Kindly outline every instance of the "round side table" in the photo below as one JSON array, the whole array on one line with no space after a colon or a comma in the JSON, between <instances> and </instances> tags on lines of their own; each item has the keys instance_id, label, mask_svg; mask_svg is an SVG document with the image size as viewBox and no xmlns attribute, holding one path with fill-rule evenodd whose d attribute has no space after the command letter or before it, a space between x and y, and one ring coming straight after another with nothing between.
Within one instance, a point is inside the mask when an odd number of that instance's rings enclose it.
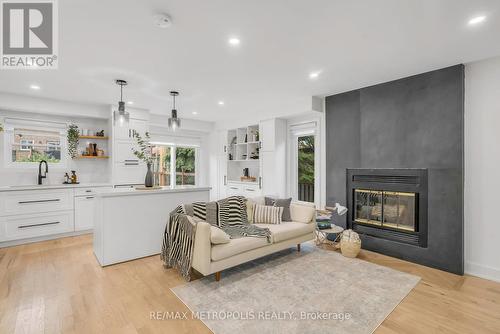
<instances>
[{"instance_id":1,"label":"round side table","mask_svg":"<svg viewBox=\"0 0 500 334\"><path fill-rule=\"evenodd\" d=\"M326 244L330 244L334 246L338 246L338 242L335 242L327 239L329 233L330 234L338 234L343 232L344 230L342 227L335 225L332 224L330 228L326 229L322 229L316 228L316 245Z\"/></svg>"}]
</instances>

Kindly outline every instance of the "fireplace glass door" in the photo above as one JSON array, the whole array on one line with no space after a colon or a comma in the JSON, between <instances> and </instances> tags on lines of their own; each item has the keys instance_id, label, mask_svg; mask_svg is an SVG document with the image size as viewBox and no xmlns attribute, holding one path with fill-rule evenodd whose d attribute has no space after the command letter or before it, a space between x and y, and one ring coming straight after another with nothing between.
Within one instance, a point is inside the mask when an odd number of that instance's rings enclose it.
<instances>
[{"instance_id":1,"label":"fireplace glass door","mask_svg":"<svg viewBox=\"0 0 500 334\"><path fill-rule=\"evenodd\" d=\"M416 208L417 194L406 192L399 192L383 191L359 189L355 189L354 199L355 203L355 222L361 224L412 232L417 232L416 219Z\"/></svg>"}]
</instances>

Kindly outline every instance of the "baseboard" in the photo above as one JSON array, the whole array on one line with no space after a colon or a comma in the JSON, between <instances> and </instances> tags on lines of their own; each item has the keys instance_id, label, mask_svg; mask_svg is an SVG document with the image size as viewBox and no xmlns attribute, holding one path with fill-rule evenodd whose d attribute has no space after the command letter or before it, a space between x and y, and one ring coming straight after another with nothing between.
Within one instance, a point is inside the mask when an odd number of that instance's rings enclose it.
<instances>
[{"instance_id":1,"label":"baseboard","mask_svg":"<svg viewBox=\"0 0 500 334\"><path fill-rule=\"evenodd\" d=\"M44 236L25 239L15 240L0 242L0 248L10 247L19 245L32 243L37 242L57 239L67 237L78 236L80 235L93 233L92 229L88 230L63 233L59 234L55 234Z\"/></svg>"},{"instance_id":2,"label":"baseboard","mask_svg":"<svg viewBox=\"0 0 500 334\"><path fill-rule=\"evenodd\" d=\"M465 273L469 275L475 276L486 279L498 282L500 282L500 269L495 268L475 263L470 262L466 262L465 265Z\"/></svg>"}]
</instances>

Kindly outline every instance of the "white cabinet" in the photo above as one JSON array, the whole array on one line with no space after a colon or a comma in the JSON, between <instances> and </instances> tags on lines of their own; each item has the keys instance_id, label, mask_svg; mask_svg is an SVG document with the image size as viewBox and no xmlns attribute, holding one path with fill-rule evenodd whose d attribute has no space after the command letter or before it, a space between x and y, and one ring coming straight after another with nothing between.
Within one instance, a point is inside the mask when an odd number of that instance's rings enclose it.
<instances>
[{"instance_id":1,"label":"white cabinet","mask_svg":"<svg viewBox=\"0 0 500 334\"><path fill-rule=\"evenodd\" d=\"M5 215L10 215L36 213L56 211L69 210L73 210L73 200L72 202L73 193L72 189L57 189L53 190L39 190L17 191L4 192L0 193L0 216Z\"/></svg>"},{"instance_id":2,"label":"white cabinet","mask_svg":"<svg viewBox=\"0 0 500 334\"><path fill-rule=\"evenodd\" d=\"M134 140L134 133L139 133L143 138L148 129L148 121L140 119L133 119L131 118L128 125L120 126L114 126L114 139L119 140L127 140L131 141Z\"/></svg>"},{"instance_id":3,"label":"white cabinet","mask_svg":"<svg viewBox=\"0 0 500 334\"><path fill-rule=\"evenodd\" d=\"M3 237L0 241L5 241L29 238L37 237L60 233L71 232L74 230L73 221L73 210L67 211L48 213L8 216L4 217L0 217L0 229L3 229Z\"/></svg>"},{"instance_id":4,"label":"white cabinet","mask_svg":"<svg viewBox=\"0 0 500 334\"><path fill-rule=\"evenodd\" d=\"M259 125L260 139L262 144L261 145L261 152L265 152L274 151L275 147L275 131L276 121L275 119L271 119L269 120L261 121Z\"/></svg>"},{"instance_id":5,"label":"white cabinet","mask_svg":"<svg viewBox=\"0 0 500 334\"><path fill-rule=\"evenodd\" d=\"M75 231L82 231L92 229L94 228L95 210L95 206L96 200L94 196L80 196L74 198L75 206L75 217L74 221Z\"/></svg>"},{"instance_id":6,"label":"white cabinet","mask_svg":"<svg viewBox=\"0 0 500 334\"><path fill-rule=\"evenodd\" d=\"M113 158L114 162L122 162L135 163L139 163L139 159L134 155L133 150L137 145L128 141L117 141L115 142L114 151L114 156Z\"/></svg>"},{"instance_id":7,"label":"white cabinet","mask_svg":"<svg viewBox=\"0 0 500 334\"><path fill-rule=\"evenodd\" d=\"M137 162L125 162L121 163L114 163L114 174L113 178L115 183L120 185L139 184L144 183L146 174L147 172L147 168L145 164Z\"/></svg>"},{"instance_id":8,"label":"white cabinet","mask_svg":"<svg viewBox=\"0 0 500 334\"><path fill-rule=\"evenodd\" d=\"M127 127L113 126L113 154L112 177L113 183L118 185L139 184L143 184L147 169L146 171L146 165L133 154L133 148L137 146L134 136L135 132L139 134L144 138L145 134L149 129L149 121L143 119L131 118Z\"/></svg>"},{"instance_id":9,"label":"white cabinet","mask_svg":"<svg viewBox=\"0 0 500 334\"><path fill-rule=\"evenodd\" d=\"M259 196L262 194L260 189L258 185L249 183L242 182L240 183L232 182L227 184L226 189L226 196L244 196L250 198Z\"/></svg>"}]
</instances>

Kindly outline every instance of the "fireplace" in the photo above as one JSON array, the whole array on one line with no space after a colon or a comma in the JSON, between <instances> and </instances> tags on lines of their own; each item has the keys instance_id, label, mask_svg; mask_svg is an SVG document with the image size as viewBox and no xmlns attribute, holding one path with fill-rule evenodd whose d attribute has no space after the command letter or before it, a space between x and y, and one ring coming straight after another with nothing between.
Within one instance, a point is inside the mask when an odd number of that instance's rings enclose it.
<instances>
[{"instance_id":1,"label":"fireplace","mask_svg":"<svg viewBox=\"0 0 500 334\"><path fill-rule=\"evenodd\" d=\"M349 215L347 223L348 227L363 235L390 240L422 247L427 247L427 170L423 169L347 169L347 202L349 210Z\"/></svg>"}]
</instances>

